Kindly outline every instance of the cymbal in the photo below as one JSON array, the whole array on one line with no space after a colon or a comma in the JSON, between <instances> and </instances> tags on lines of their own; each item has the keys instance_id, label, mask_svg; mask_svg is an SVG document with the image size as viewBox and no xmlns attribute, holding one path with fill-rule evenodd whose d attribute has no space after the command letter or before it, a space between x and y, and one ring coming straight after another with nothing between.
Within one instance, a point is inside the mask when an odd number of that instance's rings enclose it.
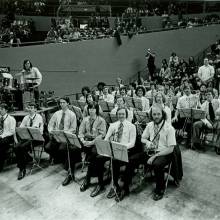
<instances>
[{"instance_id":1,"label":"cymbal","mask_svg":"<svg viewBox=\"0 0 220 220\"><path fill-rule=\"evenodd\" d=\"M31 78L33 77L29 78L25 78L25 80L31 80L33 81L39 79L41 78L35 77Z\"/></svg>"}]
</instances>

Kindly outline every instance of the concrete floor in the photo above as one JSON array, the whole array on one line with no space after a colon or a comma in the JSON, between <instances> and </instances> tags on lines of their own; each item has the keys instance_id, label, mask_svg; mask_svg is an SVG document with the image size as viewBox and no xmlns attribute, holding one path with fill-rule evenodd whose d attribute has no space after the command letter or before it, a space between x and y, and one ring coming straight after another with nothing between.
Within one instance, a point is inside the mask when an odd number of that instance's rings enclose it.
<instances>
[{"instance_id":1,"label":"concrete floor","mask_svg":"<svg viewBox=\"0 0 220 220\"><path fill-rule=\"evenodd\" d=\"M77 172L77 181L65 187L61 185L66 173L60 165L50 166L41 171L37 171L31 175L26 176L23 180L17 182L17 169L15 165L7 167L0 175L0 220L39 220L43 219L48 220L67 220L71 219L78 220L109 220L116 219L120 220L127 219L137 220L141 219L148 220L188 220L192 219L207 220L211 219L216 220L220 219L220 156L218 156L211 150L205 153L200 153L187 149L183 149L182 153L184 170L184 177L179 188L175 188L170 184L164 198L157 202L153 201L151 197L153 186L153 182L145 182L142 186L138 193L134 190L129 197L125 198L122 202L116 203L113 199L109 201L106 197L109 186L107 188L106 192L95 198L90 198L91 188L85 192L81 193L79 189L82 178L85 174L80 171Z\"/></svg>"}]
</instances>

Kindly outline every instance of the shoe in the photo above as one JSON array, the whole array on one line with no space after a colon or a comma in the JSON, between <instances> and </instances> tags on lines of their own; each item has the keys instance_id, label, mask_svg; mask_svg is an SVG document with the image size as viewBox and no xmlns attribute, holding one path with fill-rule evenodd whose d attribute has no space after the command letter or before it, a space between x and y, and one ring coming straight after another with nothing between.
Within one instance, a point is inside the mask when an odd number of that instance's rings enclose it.
<instances>
[{"instance_id":1,"label":"shoe","mask_svg":"<svg viewBox=\"0 0 220 220\"><path fill-rule=\"evenodd\" d=\"M103 186L98 184L91 193L90 196L91 197L95 197L100 194L100 193L104 191L104 187Z\"/></svg>"},{"instance_id":2,"label":"shoe","mask_svg":"<svg viewBox=\"0 0 220 220\"><path fill-rule=\"evenodd\" d=\"M121 192L120 191L118 187L115 187L115 189L114 188L111 188L108 194L107 193L107 198L110 199L115 197L116 195L115 190L116 190L117 193Z\"/></svg>"},{"instance_id":3,"label":"shoe","mask_svg":"<svg viewBox=\"0 0 220 220\"><path fill-rule=\"evenodd\" d=\"M119 195L115 197L115 201L118 202L123 200L124 198L125 197L129 195L129 191L125 191L124 189L122 190L117 194Z\"/></svg>"},{"instance_id":4,"label":"shoe","mask_svg":"<svg viewBox=\"0 0 220 220\"><path fill-rule=\"evenodd\" d=\"M20 180L24 178L26 174L26 169L22 169L24 170L19 170L19 171L17 179Z\"/></svg>"},{"instance_id":5,"label":"shoe","mask_svg":"<svg viewBox=\"0 0 220 220\"><path fill-rule=\"evenodd\" d=\"M86 191L89 187L90 183L88 182L90 181L84 180L83 184L80 186L80 191L82 192Z\"/></svg>"},{"instance_id":6,"label":"shoe","mask_svg":"<svg viewBox=\"0 0 220 220\"><path fill-rule=\"evenodd\" d=\"M70 184L71 180L72 182L73 180L72 176L68 174L68 175L62 183L63 186L68 186L66 185Z\"/></svg>"},{"instance_id":7,"label":"shoe","mask_svg":"<svg viewBox=\"0 0 220 220\"><path fill-rule=\"evenodd\" d=\"M153 196L153 200L156 201L161 200L163 198L164 192L165 191L161 191L159 192L155 190Z\"/></svg>"}]
</instances>

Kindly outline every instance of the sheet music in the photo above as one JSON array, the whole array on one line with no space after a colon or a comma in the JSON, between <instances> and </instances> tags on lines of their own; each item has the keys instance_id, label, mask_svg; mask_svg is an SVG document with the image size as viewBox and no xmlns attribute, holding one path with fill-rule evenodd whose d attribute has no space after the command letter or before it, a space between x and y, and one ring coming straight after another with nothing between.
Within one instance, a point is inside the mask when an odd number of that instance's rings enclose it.
<instances>
[{"instance_id":1,"label":"sheet music","mask_svg":"<svg viewBox=\"0 0 220 220\"><path fill-rule=\"evenodd\" d=\"M58 130L54 130L52 131L51 132L51 133L55 139L58 143L66 143L66 138L63 131Z\"/></svg>"},{"instance_id":2,"label":"sheet music","mask_svg":"<svg viewBox=\"0 0 220 220\"><path fill-rule=\"evenodd\" d=\"M83 148L82 147L77 136L74 134L68 132L64 132L64 133L70 144L79 148Z\"/></svg>"},{"instance_id":3,"label":"sheet music","mask_svg":"<svg viewBox=\"0 0 220 220\"><path fill-rule=\"evenodd\" d=\"M116 142L110 142L112 143L112 147L114 156L115 159L126 162L130 162L128 160L128 157L127 146L124 145L120 143Z\"/></svg>"},{"instance_id":4,"label":"sheet music","mask_svg":"<svg viewBox=\"0 0 220 220\"><path fill-rule=\"evenodd\" d=\"M44 139L41 133L40 134L40 129L36 128L28 128L28 129L31 134L33 140L40 141L44 141Z\"/></svg>"},{"instance_id":5,"label":"sheet music","mask_svg":"<svg viewBox=\"0 0 220 220\"><path fill-rule=\"evenodd\" d=\"M23 128L20 127L16 128L16 133L19 137L21 140L31 140L32 138L29 133L27 128Z\"/></svg>"},{"instance_id":6,"label":"sheet music","mask_svg":"<svg viewBox=\"0 0 220 220\"><path fill-rule=\"evenodd\" d=\"M104 156L108 157L112 157L111 146L110 147L110 142L103 140L99 139L101 140L97 140L96 139L95 144L97 151L98 154Z\"/></svg>"}]
</instances>

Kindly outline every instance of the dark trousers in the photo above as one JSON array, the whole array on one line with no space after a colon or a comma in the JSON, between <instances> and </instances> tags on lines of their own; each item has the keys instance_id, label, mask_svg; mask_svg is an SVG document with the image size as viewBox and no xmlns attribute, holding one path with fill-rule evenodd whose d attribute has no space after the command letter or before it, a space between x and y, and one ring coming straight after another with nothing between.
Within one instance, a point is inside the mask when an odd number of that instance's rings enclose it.
<instances>
[{"instance_id":1,"label":"dark trousers","mask_svg":"<svg viewBox=\"0 0 220 220\"><path fill-rule=\"evenodd\" d=\"M123 179L124 179L124 187L125 191L129 191L129 186L132 180L132 178L134 174L134 170L141 164L147 164L147 162L150 157L145 152L141 152L132 156L129 158L129 162L126 167ZM151 166L152 169L154 170L156 183L156 191L159 192L160 192L165 189L164 169L171 161L171 154L168 155L156 157Z\"/></svg>"},{"instance_id":2,"label":"dark trousers","mask_svg":"<svg viewBox=\"0 0 220 220\"><path fill-rule=\"evenodd\" d=\"M13 144L13 136L8 136L10 137L0 138L0 172L3 168L6 157L7 151L9 150L9 146L12 142Z\"/></svg>"},{"instance_id":3,"label":"dark trousers","mask_svg":"<svg viewBox=\"0 0 220 220\"><path fill-rule=\"evenodd\" d=\"M96 146L92 146L90 152L87 151L87 161L89 162L88 169L86 177L88 182L90 182L91 177L98 177L98 184L100 185L104 185L103 181L104 171L104 166L105 162L109 160L109 158L102 156L97 154L95 147Z\"/></svg>"},{"instance_id":4,"label":"dark trousers","mask_svg":"<svg viewBox=\"0 0 220 220\"><path fill-rule=\"evenodd\" d=\"M16 156L17 166L20 170L26 169L26 166L30 157L28 153L29 152L32 150L31 147L31 141L23 140L22 140L15 146L14 151ZM35 146L42 145L43 143L39 141L32 141L32 145L33 147Z\"/></svg>"},{"instance_id":5,"label":"dark trousers","mask_svg":"<svg viewBox=\"0 0 220 220\"><path fill-rule=\"evenodd\" d=\"M67 145L58 143L56 141L53 137L47 144L45 147L45 151L56 161L58 161L64 163L64 166L67 167L69 166L68 162L68 158ZM75 165L76 163L81 161L81 151L79 148L69 145L70 166L70 167L73 172L75 169Z\"/></svg>"},{"instance_id":6,"label":"dark trousers","mask_svg":"<svg viewBox=\"0 0 220 220\"><path fill-rule=\"evenodd\" d=\"M200 139L202 131L205 129L206 125L201 121L198 121L194 123L193 126L193 143L200 143L201 141Z\"/></svg>"}]
</instances>

